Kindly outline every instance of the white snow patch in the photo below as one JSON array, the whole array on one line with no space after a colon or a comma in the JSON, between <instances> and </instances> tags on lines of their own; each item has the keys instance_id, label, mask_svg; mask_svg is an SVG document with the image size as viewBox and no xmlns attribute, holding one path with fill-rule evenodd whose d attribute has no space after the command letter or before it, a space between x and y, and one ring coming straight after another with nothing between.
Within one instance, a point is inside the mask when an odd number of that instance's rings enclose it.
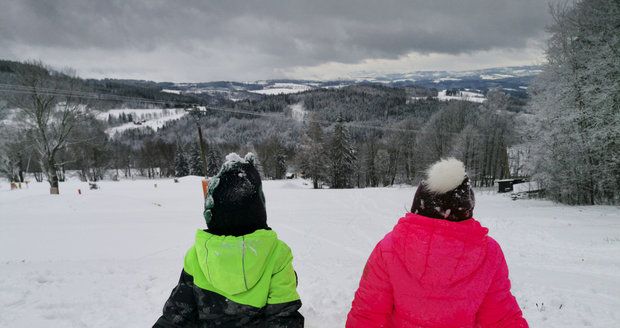
<instances>
[{"instance_id":1,"label":"white snow patch","mask_svg":"<svg viewBox=\"0 0 620 328\"><path fill-rule=\"evenodd\" d=\"M445 94L447 90L443 90L439 92L438 93L437 99L442 101L455 100L464 100L466 101L482 103L482 102L486 101L486 99L484 95L476 92L468 91L460 91L458 95L454 96L449 96Z\"/></svg>"},{"instance_id":2,"label":"white snow patch","mask_svg":"<svg viewBox=\"0 0 620 328\"><path fill-rule=\"evenodd\" d=\"M503 79L507 78L514 77L513 75L505 74L493 74L489 75L481 74L480 77L481 79L486 80L494 80Z\"/></svg>"},{"instance_id":3,"label":"white snow patch","mask_svg":"<svg viewBox=\"0 0 620 328\"><path fill-rule=\"evenodd\" d=\"M292 118L297 121L301 122L306 118L307 112L304 108L304 106L303 102L299 102L299 103L291 105L290 106Z\"/></svg>"},{"instance_id":4,"label":"white snow patch","mask_svg":"<svg viewBox=\"0 0 620 328\"><path fill-rule=\"evenodd\" d=\"M167 110L168 111L174 112L174 109L142 109L139 108L135 109L112 109L105 111L100 112L96 114L96 118L102 120L107 120L109 115L115 118L117 118L123 114L128 115L130 114L136 118L134 119L138 119L142 116L149 115L154 115L154 116L158 115L163 116Z\"/></svg>"},{"instance_id":5,"label":"white snow patch","mask_svg":"<svg viewBox=\"0 0 620 328\"><path fill-rule=\"evenodd\" d=\"M165 93L177 94L181 94L181 91L180 90L168 89L162 89L161 91Z\"/></svg>"},{"instance_id":6,"label":"white snow patch","mask_svg":"<svg viewBox=\"0 0 620 328\"><path fill-rule=\"evenodd\" d=\"M444 77L442 78L441 78L433 80L433 83L438 83L448 81L459 81L463 79L458 78L448 77Z\"/></svg>"},{"instance_id":7,"label":"white snow patch","mask_svg":"<svg viewBox=\"0 0 620 328\"><path fill-rule=\"evenodd\" d=\"M133 122L127 123L122 125L107 129L106 133L111 136L119 132L122 132L129 129L134 129L145 128L149 127L156 131L164 126L167 122L179 119L187 114L184 110L180 110L175 113L170 115L154 119L145 120L139 124Z\"/></svg>"},{"instance_id":8,"label":"white snow patch","mask_svg":"<svg viewBox=\"0 0 620 328\"><path fill-rule=\"evenodd\" d=\"M536 181L530 181L526 182L520 183L513 185L513 193L524 193L536 191L539 191L540 189L539 183Z\"/></svg>"},{"instance_id":9,"label":"white snow patch","mask_svg":"<svg viewBox=\"0 0 620 328\"><path fill-rule=\"evenodd\" d=\"M249 92L268 95L285 94L297 93L307 91L312 89L312 87L304 84L286 83L276 83L260 90L249 90Z\"/></svg>"}]
</instances>

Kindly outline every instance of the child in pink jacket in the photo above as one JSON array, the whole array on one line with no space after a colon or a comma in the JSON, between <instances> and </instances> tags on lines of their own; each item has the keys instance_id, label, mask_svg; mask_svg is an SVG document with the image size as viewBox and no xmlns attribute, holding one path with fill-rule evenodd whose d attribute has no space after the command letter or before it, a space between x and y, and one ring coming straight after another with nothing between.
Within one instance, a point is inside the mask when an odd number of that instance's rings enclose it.
<instances>
[{"instance_id":1,"label":"child in pink jacket","mask_svg":"<svg viewBox=\"0 0 620 328\"><path fill-rule=\"evenodd\" d=\"M427 179L418 186L411 210L398 223L376 246L367 262L346 323L346 328L402 327L529 327L511 291L507 265L501 249L497 242L487 235L488 230L472 217L475 199L462 163L454 158L435 163L427 172Z\"/></svg>"}]
</instances>

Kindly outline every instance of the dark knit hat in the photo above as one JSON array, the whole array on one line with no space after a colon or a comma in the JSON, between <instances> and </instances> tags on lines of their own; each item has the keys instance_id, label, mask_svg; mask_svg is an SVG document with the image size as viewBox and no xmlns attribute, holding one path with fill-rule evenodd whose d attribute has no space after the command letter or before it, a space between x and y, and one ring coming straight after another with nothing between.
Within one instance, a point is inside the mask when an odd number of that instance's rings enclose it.
<instances>
[{"instance_id":1,"label":"dark knit hat","mask_svg":"<svg viewBox=\"0 0 620 328\"><path fill-rule=\"evenodd\" d=\"M218 174L209 180L209 186L205 206L204 216L210 233L217 235L225 235L240 236L249 234L259 229L267 229L265 202L260 175L255 166L255 156L250 152L243 158L233 152L226 157L226 161L223 165Z\"/></svg>"},{"instance_id":2,"label":"dark knit hat","mask_svg":"<svg viewBox=\"0 0 620 328\"><path fill-rule=\"evenodd\" d=\"M427 170L427 179L421 182L416 192L412 205L411 212L432 218L442 219L452 221L461 221L469 219L472 217L475 204L475 198L472 190L462 162L453 158L449 158L435 163Z\"/></svg>"}]
</instances>

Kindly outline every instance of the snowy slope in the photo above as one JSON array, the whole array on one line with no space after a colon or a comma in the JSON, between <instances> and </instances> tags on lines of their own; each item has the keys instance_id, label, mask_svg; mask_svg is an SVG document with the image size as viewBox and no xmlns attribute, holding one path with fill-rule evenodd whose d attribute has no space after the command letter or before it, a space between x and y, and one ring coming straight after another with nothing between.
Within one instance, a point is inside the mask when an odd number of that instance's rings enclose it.
<instances>
[{"instance_id":1,"label":"snowy slope","mask_svg":"<svg viewBox=\"0 0 620 328\"><path fill-rule=\"evenodd\" d=\"M486 99L484 95L476 92L468 91L459 91L459 95L454 96L450 96L446 95L446 90L438 91L438 95L436 99L444 101L453 100L464 100L466 101L482 103L482 102L486 101Z\"/></svg>"},{"instance_id":2,"label":"snowy slope","mask_svg":"<svg viewBox=\"0 0 620 328\"><path fill-rule=\"evenodd\" d=\"M134 108L130 109L112 109L105 111L100 112L95 116L101 120L107 120L109 115L113 117L117 118L123 114L127 115L131 114L133 116L137 119L141 116L149 115L159 116L163 116L165 113L165 111L170 111L174 112L174 110L156 109L151 109Z\"/></svg>"},{"instance_id":3,"label":"snowy slope","mask_svg":"<svg viewBox=\"0 0 620 328\"><path fill-rule=\"evenodd\" d=\"M75 181L61 184L61 196L48 196L46 183L33 183L28 190L9 191L6 181L0 183L0 327L147 327L152 325L179 277L185 252L191 244L196 228L204 228L199 178L189 177L176 184L169 180L143 180L100 183L101 190L90 191L85 183ZM503 247L510 267L513 289L532 327L617 327L620 319L620 213L617 207L566 207L545 201L529 200L512 201L507 197L486 192L477 192L476 215ZM264 185L270 225L293 250L307 327L342 327L367 256L380 238L387 233L411 204L414 188L383 188L340 190L311 190L299 180L286 181L266 181Z\"/></svg>"},{"instance_id":4,"label":"snowy slope","mask_svg":"<svg viewBox=\"0 0 620 328\"><path fill-rule=\"evenodd\" d=\"M131 114L133 118L133 122L130 122L107 129L106 133L111 136L119 132L122 132L129 129L136 129L149 127L156 130L164 126L167 122L181 118L187 113L182 109L113 109L101 112L96 115L97 118L103 120L107 120L109 116L117 118L123 114L127 115ZM134 122L140 122L140 124L135 124Z\"/></svg>"},{"instance_id":5,"label":"snowy slope","mask_svg":"<svg viewBox=\"0 0 620 328\"><path fill-rule=\"evenodd\" d=\"M250 92L255 93L266 95L286 94L297 93L307 91L312 89L312 87L308 85L303 84L289 83L275 83L270 85L263 89L259 90L250 90Z\"/></svg>"},{"instance_id":6,"label":"snowy slope","mask_svg":"<svg viewBox=\"0 0 620 328\"><path fill-rule=\"evenodd\" d=\"M127 123L122 125L107 129L106 133L111 136L116 133L124 131L129 129L144 128L149 127L156 131L157 130L165 125L169 121L170 121L182 118L187 113L183 112L173 114L158 118L146 120L139 125L132 123Z\"/></svg>"}]
</instances>

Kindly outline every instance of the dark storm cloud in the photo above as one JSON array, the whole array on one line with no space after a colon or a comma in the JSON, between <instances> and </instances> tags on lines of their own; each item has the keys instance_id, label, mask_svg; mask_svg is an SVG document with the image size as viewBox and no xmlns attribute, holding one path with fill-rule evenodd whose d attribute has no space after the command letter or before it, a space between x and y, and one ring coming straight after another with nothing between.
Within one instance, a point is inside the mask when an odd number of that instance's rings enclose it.
<instances>
[{"instance_id":1,"label":"dark storm cloud","mask_svg":"<svg viewBox=\"0 0 620 328\"><path fill-rule=\"evenodd\" d=\"M40 49L59 49L78 58L82 52L108 54L117 51L127 55L166 50L183 51L190 54L197 60L231 60L223 65L230 69L247 69L249 64L258 65L265 71L316 65L327 62L354 63L364 59L397 58L411 52L456 54L482 50L525 47L528 41L541 38L547 18L546 2L539 0L477 0L461 1L439 0L417 1L344 1L340 0L320 1L203 1L123 0L109 1L61 0L39 1L32 0L20 1L0 0L0 57L19 56L18 49L38 49L37 55L46 52Z\"/></svg>"}]
</instances>

